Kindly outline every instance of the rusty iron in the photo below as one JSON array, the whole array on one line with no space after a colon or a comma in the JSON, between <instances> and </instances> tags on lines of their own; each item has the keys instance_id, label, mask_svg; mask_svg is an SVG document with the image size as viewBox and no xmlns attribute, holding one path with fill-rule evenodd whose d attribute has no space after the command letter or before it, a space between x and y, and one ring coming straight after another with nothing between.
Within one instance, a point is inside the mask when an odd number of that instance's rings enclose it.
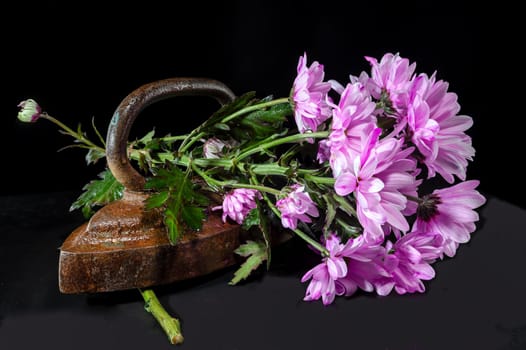
<instances>
[{"instance_id":1,"label":"rusty iron","mask_svg":"<svg viewBox=\"0 0 526 350\"><path fill-rule=\"evenodd\" d=\"M59 270L59 288L62 294L104 292L160 285L204 275L235 264L237 259L233 251L239 246L241 230L239 226L223 222L217 213L210 212L201 230L195 232L185 232L177 245L170 245L160 210L146 210L144 204L149 194L143 191L145 180L130 164L127 154L127 144L131 126L141 111L147 106L159 100L176 96L200 95L213 97L222 105L232 101L235 97L231 90L218 81L199 78L174 78L154 82L140 87L127 96L116 109L109 126L107 137L107 164L113 175L125 188L123 198L108 204L96 212L89 221L72 232L60 247Z\"/></svg>"}]
</instances>

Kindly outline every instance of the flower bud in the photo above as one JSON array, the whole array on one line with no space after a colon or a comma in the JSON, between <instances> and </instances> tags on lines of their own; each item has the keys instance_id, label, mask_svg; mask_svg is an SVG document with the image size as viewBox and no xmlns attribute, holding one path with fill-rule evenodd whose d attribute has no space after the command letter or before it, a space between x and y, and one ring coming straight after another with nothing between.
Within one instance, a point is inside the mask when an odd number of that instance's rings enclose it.
<instances>
[{"instance_id":1,"label":"flower bud","mask_svg":"<svg viewBox=\"0 0 526 350\"><path fill-rule=\"evenodd\" d=\"M204 143L203 148L203 152L204 158L211 159L215 159L220 158L221 154L222 156L222 151L225 146L224 142L214 137L209 139Z\"/></svg>"},{"instance_id":2,"label":"flower bud","mask_svg":"<svg viewBox=\"0 0 526 350\"><path fill-rule=\"evenodd\" d=\"M31 99L27 99L19 103L18 106L20 110L17 117L20 121L28 123L33 123L37 121L41 115L41 108L35 100Z\"/></svg>"}]
</instances>

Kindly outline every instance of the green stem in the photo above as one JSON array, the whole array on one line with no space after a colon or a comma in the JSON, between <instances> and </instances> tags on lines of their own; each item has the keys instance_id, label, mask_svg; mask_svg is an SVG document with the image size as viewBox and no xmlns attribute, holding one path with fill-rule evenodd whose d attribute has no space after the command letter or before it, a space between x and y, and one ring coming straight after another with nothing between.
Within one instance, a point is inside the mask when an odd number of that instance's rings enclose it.
<instances>
[{"instance_id":1,"label":"green stem","mask_svg":"<svg viewBox=\"0 0 526 350\"><path fill-rule=\"evenodd\" d=\"M194 132L192 132L189 136L185 138L179 149L179 153L183 154L183 153L187 151L190 146L191 146L202 137L207 133L201 132L197 133L197 135L193 136Z\"/></svg>"},{"instance_id":2,"label":"green stem","mask_svg":"<svg viewBox=\"0 0 526 350\"><path fill-rule=\"evenodd\" d=\"M306 180L319 184L335 185L335 179L331 177L326 177L316 176L309 174L305 174L304 176L305 180Z\"/></svg>"},{"instance_id":3,"label":"green stem","mask_svg":"<svg viewBox=\"0 0 526 350\"><path fill-rule=\"evenodd\" d=\"M329 131L321 131L317 132L301 134L296 134L274 140L243 152L236 157L237 161L239 161L251 155L259 152L263 150L283 144L288 143L293 143L302 140L313 138L324 138L329 135Z\"/></svg>"},{"instance_id":4,"label":"green stem","mask_svg":"<svg viewBox=\"0 0 526 350\"><path fill-rule=\"evenodd\" d=\"M285 103L289 103L289 98L281 98L278 99L245 107L222 119L221 123L226 123L242 115L252 111L261 109L269 107L275 105ZM200 131L203 125L201 125L195 129L189 134L185 136L181 145L179 149L179 153L182 154L187 151L189 147L206 134L206 133Z\"/></svg>"},{"instance_id":5,"label":"green stem","mask_svg":"<svg viewBox=\"0 0 526 350\"><path fill-rule=\"evenodd\" d=\"M151 313L160 325L168 337L171 344L179 344L183 343L184 339L181 330L180 323L178 319L171 316L164 308L158 299L153 290L149 289L141 290L140 288L139 290L145 302L145 306L144 307L147 312Z\"/></svg>"},{"instance_id":6,"label":"green stem","mask_svg":"<svg viewBox=\"0 0 526 350\"><path fill-rule=\"evenodd\" d=\"M280 191L273 188L261 185L257 185L242 183L232 183L227 181L223 181L215 179L210 176L204 171L197 166L195 162L191 162L191 168L204 180L213 188L224 187L237 188L241 188L254 189L263 192L270 193L274 195L280 195Z\"/></svg>"},{"instance_id":7,"label":"green stem","mask_svg":"<svg viewBox=\"0 0 526 350\"><path fill-rule=\"evenodd\" d=\"M280 195L281 193L280 191L273 188L267 187L268 186L250 184L240 183L232 183L234 184L225 183L225 186L235 188L241 188L254 189L260 191L260 192L264 192L272 194L276 196Z\"/></svg>"},{"instance_id":8,"label":"green stem","mask_svg":"<svg viewBox=\"0 0 526 350\"><path fill-rule=\"evenodd\" d=\"M188 134L186 134L184 135L169 136L161 137L160 139L165 142L171 142L175 141L184 140L187 136L188 138Z\"/></svg>"},{"instance_id":9,"label":"green stem","mask_svg":"<svg viewBox=\"0 0 526 350\"><path fill-rule=\"evenodd\" d=\"M322 255L322 256L327 257L330 255L329 251L318 242L299 229L297 227L296 229L292 229L293 232L307 243L309 244L319 251ZM281 219L281 214L280 212L265 194L263 194L263 196L265 200L273 212Z\"/></svg>"},{"instance_id":10,"label":"green stem","mask_svg":"<svg viewBox=\"0 0 526 350\"><path fill-rule=\"evenodd\" d=\"M312 246L320 252L322 256L327 257L330 255L329 251L318 242L309 236L299 229L291 229L296 235ZM281 219L281 213L276 207L273 202L269 199L266 193L261 193L264 199L267 204L277 217ZM252 173L251 178L253 182L258 183L258 181L254 174Z\"/></svg>"},{"instance_id":11,"label":"green stem","mask_svg":"<svg viewBox=\"0 0 526 350\"><path fill-rule=\"evenodd\" d=\"M98 146L92 142L83 135L76 132L61 122L57 119L51 116L46 113L43 113L40 117L46 119L52 122L61 128L69 135L88 146L91 148L95 149L103 153L105 153L105 149L99 146Z\"/></svg>"},{"instance_id":12,"label":"green stem","mask_svg":"<svg viewBox=\"0 0 526 350\"><path fill-rule=\"evenodd\" d=\"M239 116L247 113L253 111L269 107L274 105L286 103L290 103L289 98L281 98L279 99L278 99L253 105L243 108L226 117L221 120L221 123L226 123L238 117Z\"/></svg>"}]
</instances>

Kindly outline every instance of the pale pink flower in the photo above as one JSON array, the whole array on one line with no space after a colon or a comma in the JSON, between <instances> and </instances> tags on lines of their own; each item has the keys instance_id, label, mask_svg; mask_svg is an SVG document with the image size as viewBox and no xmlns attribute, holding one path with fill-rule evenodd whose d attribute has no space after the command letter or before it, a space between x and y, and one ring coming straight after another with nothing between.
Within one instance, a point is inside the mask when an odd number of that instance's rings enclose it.
<instances>
[{"instance_id":1,"label":"pale pink flower","mask_svg":"<svg viewBox=\"0 0 526 350\"><path fill-rule=\"evenodd\" d=\"M323 258L321 263L310 270L302 277L301 282L305 282L311 280L308 286L304 300L309 301L317 300L321 298L324 305L330 305L334 300L336 295L341 295L345 292L345 288L338 281L347 275L347 264L342 255L345 245L341 243L339 237L331 233L325 241L325 246L329 252L329 257Z\"/></svg>"},{"instance_id":2,"label":"pale pink flower","mask_svg":"<svg viewBox=\"0 0 526 350\"><path fill-rule=\"evenodd\" d=\"M475 180L469 180L447 188L436 190L430 195L424 196L418 207L417 214L417 218L413 226L413 231L424 232L439 233L443 238L443 250L444 254L450 257L454 257L459 244L468 242L470 239L470 234L476 230L475 222L479 220L479 216L475 209L483 205L486 201L485 197L474 189L479 185L479 181Z\"/></svg>"},{"instance_id":3,"label":"pale pink flower","mask_svg":"<svg viewBox=\"0 0 526 350\"><path fill-rule=\"evenodd\" d=\"M401 58L398 54L386 53L379 62L375 58L369 57L364 57L371 65L371 78L367 80L366 86L371 95L378 100L382 99L382 93L387 93L389 100L394 108L403 115L405 110L407 101L407 97L411 84L411 80L416 67L416 63L410 64L409 59ZM363 75L358 79L362 81L366 80Z\"/></svg>"},{"instance_id":4,"label":"pale pink flower","mask_svg":"<svg viewBox=\"0 0 526 350\"><path fill-rule=\"evenodd\" d=\"M367 235L374 241L379 240L392 229L406 233L410 229L407 220L403 213L407 205L406 194L415 193L418 183L415 178L416 162L408 157L414 150L410 148L402 149L403 141L392 138L378 140L382 129L376 128L369 136L368 140L363 144L361 154L352 160L352 166L342 169L341 173L336 177L335 190L338 195L345 196L352 193L356 199L356 209L358 218Z\"/></svg>"},{"instance_id":5,"label":"pale pink flower","mask_svg":"<svg viewBox=\"0 0 526 350\"><path fill-rule=\"evenodd\" d=\"M338 105L333 105L333 115L328 144L330 151L330 162L333 176L337 177L343 170L352 166L352 160L360 154L364 144L371 133L376 127L376 118L373 114L376 105L371 99L364 87L359 83L348 84L342 92Z\"/></svg>"},{"instance_id":6,"label":"pale pink flower","mask_svg":"<svg viewBox=\"0 0 526 350\"><path fill-rule=\"evenodd\" d=\"M310 67L307 67L307 57L305 53L299 60L297 70L298 74L293 84L292 97L294 108L295 119L299 133L312 132L317 131L319 126L331 116L331 109L327 102L328 94L330 87L330 83L323 81L324 77L324 71L323 66L316 61L312 63Z\"/></svg>"},{"instance_id":7,"label":"pale pink flower","mask_svg":"<svg viewBox=\"0 0 526 350\"><path fill-rule=\"evenodd\" d=\"M418 292L423 293L426 287L422 281L434 279L436 273L430 264L441 254L442 244L442 237L437 233L428 233L412 232L400 238L393 246L392 241L387 241L386 246L386 254L384 258L384 266L386 270L392 276L381 278L375 282L378 295L386 296L394 289L399 294L411 293Z\"/></svg>"},{"instance_id":8,"label":"pale pink flower","mask_svg":"<svg viewBox=\"0 0 526 350\"><path fill-rule=\"evenodd\" d=\"M381 245L382 241L373 242L366 240L366 234L361 236L349 239L341 253L347 259L347 276L338 280L338 285L341 290L338 295L350 296L360 289L367 292L372 292L375 288L375 281L381 278L390 277L390 274L384 269L382 260L385 253L385 248Z\"/></svg>"},{"instance_id":9,"label":"pale pink flower","mask_svg":"<svg viewBox=\"0 0 526 350\"><path fill-rule=\"evenodd\" d=\"M318 146L317 159L319 163L324 163L325 161L329 161L330 157L330 144L328 140L324 139L319 141Z\"/></svg>"},{"instance_id":10,"label":"pale pink flower","mask_svg":"<svg viewBox=\"0 0 526 350\"><path fill-rule=\"evenodd\" d=\"M407 114L407 121L411 140L419 152L419 157L428 168L428 177L433 177L438 172L448 183L454 183L454 174L461 180L466 180L466 171L468 160L472 160L475 153L470 137L464 132L473 125L472 117L458 114L460 107L457 101L457 95L448 91L448 83L441 80L436 82L435 75L429 77L422 73L414 81L411 91Z\"/></svg>"},{"instance_id":11,"label":"pale pink flower","mask_svg":"<svg viewBox=\"0 0 526 350\"><path fill-rule=\"evenodd\" d=\"M248 189L240 188L242 189L235 189L224 196L222 207L223 213L222 218L223 222L226 222L228 216L238 224L242 224L247 214L253 209L257 207L256 199L261 199L262 197L258 190ZM215 207L214 210L221 208L221 207Z\"/></svg>"},{"instance_id":12,"label":"pale pink flower","mask_svg":"<svg viewBox=\"0 0 526 350\"><path fill-rule=\"evenodd\" d=\"M222 154L223 148L224 148L226 144L218 138L212 137L204 142L203 147L203 154L204 158L211 159L219 159Z\"/></svg>"},{"instance_id":13,"label":"pale pink flower","mask_svg":"<svg viewBox=\"0 0 526 350\"><path fill-rule=\"evenodd\" d=\"M280 199L276 202L276 206L281 213L281 220L283 227L291 229L296 229L298 222L298 220L307 223L311 223L312 221L310 217L319 217L319 212L315 204L312 200L308 192L304 192L304 186L296 184L291 187L292 191L284 198Z\"/></svg>"}]
</instances>

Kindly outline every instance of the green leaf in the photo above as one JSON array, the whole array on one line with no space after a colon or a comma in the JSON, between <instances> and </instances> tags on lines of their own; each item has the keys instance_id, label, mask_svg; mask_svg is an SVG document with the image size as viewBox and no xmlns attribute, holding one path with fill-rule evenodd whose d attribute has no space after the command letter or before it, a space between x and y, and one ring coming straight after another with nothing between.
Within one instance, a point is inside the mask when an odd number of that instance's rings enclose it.
<instances>
[{"instance_id":1,"label":"green leaf","mask_svg":"<svg viewBox=\"0 0 526 350\"><path fill-rule=\"evenodd\" d=\"M248 214L246 216L242 224L242 229L247 230L254 226L256 226L260 224L259 212L257 208L253 208L255 209L250 210Z\"/></svg>"},{"instance_id":2,"label":"green leaf","mask_svg":"<svg viewBox=\"0 0 526 350\"><path fill-rule=\"evenodd\" d=\"M166 227L168 231L168 236L171 243L171 244L175 244L179 239L181 235L181 229L180 224L174 212L169 209L166 209L164 213L164 222Z\"/></svg>"},{"instance_id":3,"label":"green leaf","mask_svg":"<svg viewBox=\"0 0 526 350\"><path fill-rule=\"evenodd\" d=\"M93 208L97 206L102 206L121 198L123 194L124 186L115 179L110 171L107 169L99 174L99 179L90 182L83 187L84 191L70 207L70 211L81 208L84 215L87 218L94 213Z\"/></svg>"},{"instance_id":4,"label":"green leaf","mask_svg":"<svg viewBox=\"0 0 526 350\"><path fill-rule=\"evenodd\" d=\"M175 167L170 167L166 168L159 168L157 174L147 180L145 185L145 189L151 189L161 191L166 189L175 187L175 185L179 183L184 175L184 174L179 168Z\"/></svg>"},{"instance_id":5,"label":"green leaf","mask_svg":"<svg viewBox=\"0 0 526 350\"><path fill-rule=\"evenodd\" d=\"M241 281L245 279L267 259L267 251L266 246L263 242L247 241L246 243L238 247L234 252L239 255L244 257L248 257L245 261L234 274L234 278L229 282L229 285L235 285Z\"/></svg>"},{"instance_id":6,"label":"green leaf","mask_svg":"<svg viewBox=\"0 0 526 350\"><path fill-rule=\"evenodd\" d=\"M139 138L138 142L146 145L147 144L152 141L153 137L155 134L155 130L153 129L145 135L140 139Z\"/></svg>"},{"instance_id":7,"label":"green leaf","mask_svg":"<svg viewBox=\"0 0 526 350\"><path fill-rule=\"evenodd\" d=\"M206 128L217 124L225 117L236 112L237 111L247 106L253 104L256 93L253 91L244 94L236 98L230 103L223 106L217 111L203 124L202 128Z\"/></svg>"},{"instance_id":8,"label":"green leaf","mask_svg":"<svg viewBox=\"0 0 526 350\"><path fill-rule=\"evenodd\" d=\"M157 174L147 180L145 188L156 190L160 194L152 198L151 208L163 205L165 206L163 214L170 242L175 245L183 232L185 226L195 230L201 228L205 217L203 207L207 206L209 202L208 198L198 191L200 188L191 181L191 173L188 168L184 173L179 167L168 163L165 168L160 168Z\"/></svg>"},{"instance_id":9,"label":"green leaf","mask_svg":"<svg viewBox=\"0 0 526 350\"><path fill-rule=\"evenodd\" d=\"M257 209L259 213L259 221L258 226L261 232L265 245L267 259L267 269L271 268L270 267L271 257L271 252L270 229L270 225L268 217L264 212L264 207L261 201L257 200Z\"/></svg>"},{"instance_id":10,"label":"green leaf","mask_svg":"<svg viewBox=\"0 0 526 350\"><path fill-rule=\"evenodd\" d=\"M201 228L204 220L205 220L205 214L203 208L191 206L186 206L182 208L182 218L187 225L192 229L196 230Z\"/></svg>"},{"instance_id":11,"label":"green leaf","mask_svg":"<svg viewBox=\"0 0 526 350\"><path fill-rule=\"evenodd\" d=\"M218 123L214 125L214 127L220 130L227 131L231 130L230 129L230 127L226 124L222 123Z\"/></svg>"},{"instance_id":12,"label":"green leaf","mask_svg":"<svg viewBox=\"0 0 526 350\"><path fill-rule=\"evenodd\" d=\"M167 190L162 192L151 195L147 200L146 203L146 209L150 209L157 208L161 207L167 200L169 198L170 194Z\"/></svg>"},{"instance_id":13,"label":"green leaf","mask_svg":"<svg viewBox=\"0 0 526 350\"><path fill-rule=\"evenodd\" d=\"M85 158L87 165L94 164L100 159L105 157L105 152L103 152L99 150L94 148L90 148Z\"/></svg>"},{"instance_id":14,"label":"green leaf","mask_svg":"<svg viewBox=\"0 0 526 350\"><path fill-rule=\"evenodd\" d=\"M322 232L326 233L330 232L330 227L336 215L336 207L334 201L326 194L322 196L322 197L326 204L326 210L325 221L323 227Z\"/></svg>"},{"instance_id":15,"label":"green leaf","mask_svg":"<svg viewBox=\"0 0 526 350\"><path fill-rule=\"evenodd\" d=\"M362 229L363 228L356 226L354 226L348 223L344 220L340 218L336 218L336 221L339 227L338 232L340 232L342 236L346 239L350 238L351 237L358 237L360 233L361 235Z\"/></svg>"},{"instance_id":16,"label":"green leaf","mask_svg":"<svg viewBox=\"0 0 526 350\"><path fill-rule=\"evenodd\" d=\"M338 208L343 211L349 216L351 217L356 216L356 212L355 210L346 198L333 193L332 198L339 204Z\"/></svg>"}]
</instances>

